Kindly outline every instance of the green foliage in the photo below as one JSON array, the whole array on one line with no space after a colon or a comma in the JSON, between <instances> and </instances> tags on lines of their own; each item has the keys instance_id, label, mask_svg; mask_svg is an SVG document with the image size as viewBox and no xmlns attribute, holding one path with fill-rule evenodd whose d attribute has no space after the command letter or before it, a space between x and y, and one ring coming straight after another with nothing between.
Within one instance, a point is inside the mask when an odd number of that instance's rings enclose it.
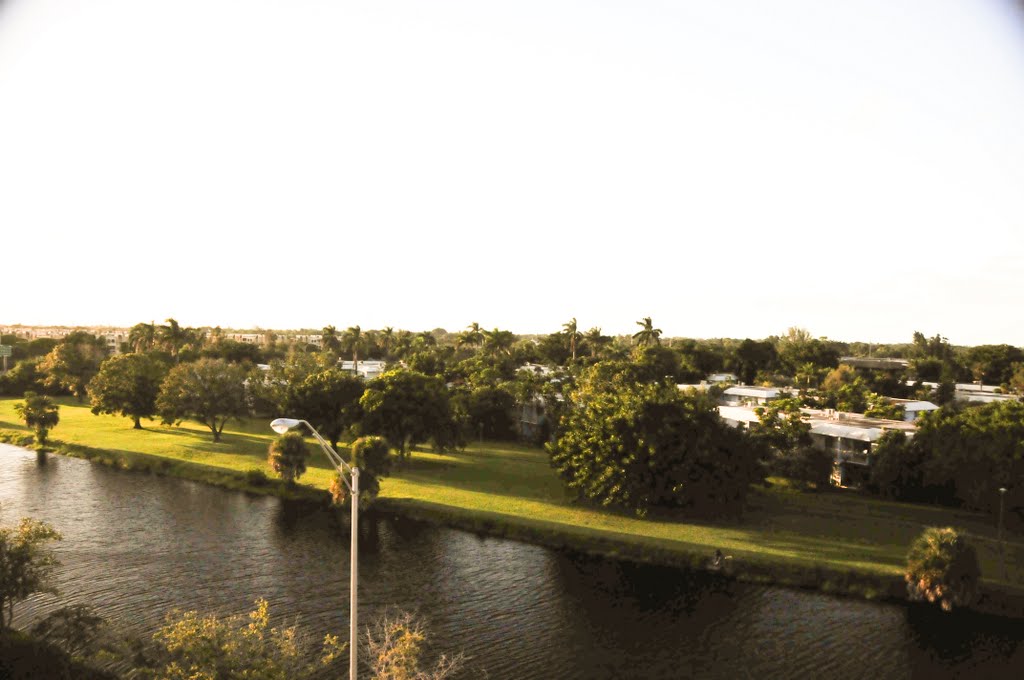
<instances>
[{"instance_id":1,"label":"green foliage","mask_svg":"<svg viewBox=\"0 0 1024 680\"><path fill-rule=\"evenodd\" d=\"M36 358L22 360L15 364L7 373L0 375L0 394L11 396L18 396L30 391L32 392L41 393L46 389L45 382L46 375L40 371L39 366L41 359Z\"/></svg>"},{"instance_id":2,"label":"green foliage","mask_svg":"<svg viewBox=\"0 0 1024 680\"><path fill-rule=\"evenodd\" d=\"M515 437L515 421L512 414L517 400L506 387L491 387L485 386L474 389L467 395L465 407L469 420L470 427L474 435L480 434L484 437L490 439L509 440Z\"/></svg>"},{"instance_id":3,"label":"green foliage","mask_svg":"<svg viewBox=\"0 0 1024 680\"><path fill-rule=\"evenodd\" d=\"M770 466L773 473L795 481L805 489L812 486L820 490L828 487L833 465L833 455L813 447L810 433L810 426L801 410L801 401L795 397L774 400L755 410L760 421L750 427L750 434L753 439L772 451Z\"/></svg>"},{"instance_id":4,"label":"green foliage","mask_svg":"<svg viewBox=\"0 0 1024 680\"><path fill-rule=\"evenodd\" d=\"M338 637L327 634L319 648L300 635L296 627L270 627L269 603L260 598L256 603L256 609L246 616L239 615L223 618L212 615L204 616L195 611L170 614L164 626L153 635L153 643L142 650L135 671L139 677L157 680L299 680L323 676L336 677L340 675L345 646Z\"/></svg>"},{"instance_id":5,"label":"green foliage","mask_svg":"<svg viewBox=\"0 0 1024 680\"><path fill-rule=\"evenodd\" d=\"M598 364L581 376L580 386L570 394L571 404L563 417L555 442L547 446L551 460L568 487L584 498L605 505L633 509L639 516L656 507L679 507L722 512L740 508L751 482L764 478L756 446L743 432L728 427L720 420L714 403L699 393L683 394L672 385L635 383L624 372Z\"/></svg>"},{"instance_id":6,"label":"green foliage","mask_svg":"<svg viewBox=\"0 0 1024 680\"><path fill-rule=\"evenodd\" d=\"M16 528L0 527L0 634L12 624L15 604L37 593L57 593L53 583L54 572L59 562L48 544L61 539L60 534L47 523L24 517Z\"/></svg>"},{"instance_id":7,"label":"green foliage","mask_svg":"<svg viewBox=\"0 0 1024 680\"><path fill-rule=\"evenodd\" d=\"M107 353L105 342L100 338L82 331L75 331L66 336L45 358L38 368L47 375L46 382L49 387L60 387L68 390L80 401L84 400L88 383L97 372Z\"/></svg>"},{"instance_id":8,"label":"green foliage","mask_svg":"<svg viewBox=\"0 0 1024 680\"><path fill-rule=\"evenodd\" d=\"M769 341L755 341L749 338L742 341L735 351L732 363L732 368L742 383L749 384L753 383L756 375L760 372L769 370L777 364L777 354L774 344Z\"/></svg>"},{"instance_id":9,"label":"green foliage","mask_svg":"<svg viewBox=\"0 0 1024 680\"><path fill-rule=\"evenodd\" d=\"M303 437L295 432L287 432L274 439L269 448L268 462L272 469L288 484L293 484L306 470L306 462L309 457L309 450Z\"/></svg>"},{"instance_id":10,"label":"green foliage","mask_svg":"<svg viewBox=\"0 0 1024 680\"><path fill-rule=\"evenodd\" d=\"M240 365L230 364L220 359L200 359L196 362L178 364L171 369L163 383L157 402L157 409L164 423L169 424L177 423L187 418L200 422L211 430L215 442L219 442L225 423L232 418L239 418L247 413L245 381L247 377L246 369Z\"/></svg>"},{"instance_id":11,"label":"green foliage","mask_svg":"<svg viewBox=\"0 0 1024 680\"><path fill-rule=\"evenodd\" d=\"M365 503L369 503L378 496L380 489L380 480L390 474L393 463L386 440L378 436L359 437L352 445L350 462L359 469L360 500ZM330 490L335 505L344 506L349 503L349 491L339 474L332 482Z\"/></svg>"},{"instance_id":12,"label":"green foliage","mask_svg":"<svg viewBox=\"0 0 1024 680\"><path fill-rule=\"evenodd\" d=\"M923 466L925 484L934 487L951 489L954 498L970 507L994 511L998 503L996 489L1001 486L1012 488L1008 498L1011 507L1023 504L1024 480L1024 403L1012 401L964 407L945 407L927 414L920 419L912 444L927 459Z\"/></svg>"},{"instance_id":13,"label":"green foliage","mask_svg":"<svg viewBox=\"0 0 1024 680\"><path fill-rule=\"evenodd\" d=\"M868 406L869 389L857 371L844 363L831 371L825 378L822 384L824 395L823 401L826 407L848 412L864 413Z\"/></svg>"},{"instance_id":14,"label":"green foliage","mask_svg":"<svg viewBox=\"0 0 1024 680\"><path fill-rule=\"evenodd\" d=\"M753 437L773 449L778 453L788 453L811 444L810 426L801 410L801 401L796 398L779 398L755 409L759 422L751 425L750 432Z\"/></svg>"},{"instance_id":15,"label":"green foliage","mask_svg":"<svg viewBox=\"0 0 1024 680\"><path fill-rule=\"evenodd\" d=\"M905 576L909 596L913 599L940 603L943 610L949 611L955 606L965 606L971 604L976 597L980 573L976 550L967 540L965 535L955 529L929 527L912 544L908 555Z\"/></svg>"},{"instance_id":16,"label":"green foliage","mask_svg":"<svg viewBox=\"0 0 1024 680\"><path fill-rule=\"evenodd\" d=\"M384 436L404 459L409 446L432 439L445 438L451 426L452 419L448 392L441 379L414 371L398 369L387 372L369 383L360 401L364 414L363 431Z\"/></svg>"},{"instance_id":17,"label":"green foliage","mask_svg":"<svg viewBox=\"0 0 1024 680\"><path fill-rule=\"evenodd\" d=\"M654 328L651 317L644 317L642 320L635 323L642 328L631 336L638 346L643 347L653 345L660 345L660 337L664 331Z\"/></svg>"},{"instance_id":18,"label":"green foliage","mask_svg":"<svg viewBox=\"0 0 1024 680\"><path fill-rule=\"evenodd\" d=\"M15 405L14 410L35 433L37 443L41 445L45 444L50 430L54 428L59 422L59 406L48 397L44 395L39 395L32 392L25 392L24 401Z\"/></svg>"},{"instance_id":19,"label":"green foliage","mask_svg":"<svg viewBox=\"0 0 1024 680\"><path fill-rule=\"evenodd\" d=\"M102 364L99 372L90 382L88 388L93 414L116 414L133 419L135 429L142 429L140 419L152 417L156 412L156 403L166 371L165 364L147 354L124 354L112 357Z\"/></svg>"},{"instance_id":20,"label":"green foliage","mask_svg":"<svg viewBox=\"0 0 1024 680\"><path fill-rule=\"evenodd\" d=\"M286 401L285 413L300 414L317 428L335 447L343 434L360 421L362 414L359 401L365 390L365 385L362 379L357 376L332 367L308 376L291 390Z\"/></svg>"},{"instance_id":21,"label":"green foliage","mask_svg":"<svg viewBox=\"0 0 1024 680\"><path fill-rule=\"evenodd\" d=\"M894 402L887 398L874 393L869 393L867 397L867 407L864 414L870 417L902 421L904 416L904 408L901 404Z\"/></svg>"},{"instance_id":22,"label":"green foliage","mask_svg":"<svg viewBox=\"0 0 1024 680\"><path fill-rule=\"evenodd\" d=\"M891 430L884 433L873 446L868 488L874 492L887 497L903 500L923 500L925 496L923 479L924 475L923 466L926 460L922 447L911 446L911 441L903 432Z\"/></svg>"}]
</instances>

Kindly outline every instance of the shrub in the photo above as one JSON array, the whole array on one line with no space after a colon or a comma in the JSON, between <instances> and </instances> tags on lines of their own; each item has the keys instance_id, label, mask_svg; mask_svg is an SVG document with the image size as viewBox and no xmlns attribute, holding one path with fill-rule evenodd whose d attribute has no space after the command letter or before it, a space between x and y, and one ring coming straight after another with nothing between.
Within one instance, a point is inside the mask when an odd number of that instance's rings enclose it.
<instances>
[{"instance_id":1,"label":"shrub","mask_svg":"<svg viewBox=\"0 0 1024 680\"><path fill-rule=\"evenodd\" d=\"M300 434L293 432L288 432L274 439L269 448L268 462L273 470L288 484L293 484L306 470L306 461L309 456L309 451L304 439Z\"/></svg>"},{"instance_id":2,"label":"shrub","mask_svg":"<svg viewBox=\"0 0 1024 680\"><path fill-rule=\"evenodd\" d=\"M976 550L957 529L929 527L911 544L905 578L911 599L940 603L943 610L949 611L955 606L969 605L975 599L980 573Z\"/></svg>"},{"instance_id":3,"label":"shrub","mask_svg":"<svg viewBox=\"0 0 1024 680\"><path fill-rule=\"evenodd\" d=\"M59 406L52 401L49 397L31 392L25 392L24 401L14 405L15 412L23 419L27 426L34 429L37 443L41 445L45 444L49 431L59 423Z\"/></svg>"},{"instance_id":4,"label":"shrub","mask_svg":"<svg viewBox=\"0 0 1024 680\"><path fill-rule=\"evenodd\" d=\"M265 472L261 469L252 468L245 471L245 481L252 486L260 487L267 486L270 482L270 481Z\"/></svg>"},{"instance_id":5,"label":"shrub","mask_svg":"<svg viewBox=\"0 0 1024 680\"><path fill-rule=\"evenodd\" d=\"M356 439L351 448L351 459L360 472L360 500L364 502L371 502L379 493L381 479L390 473L393 462L386 440L378 436L367 436ZM348 489L340 475L333 480L330 489L334 503L341 506L347 505L349 498Z\"/></svg>"}]
</instances>

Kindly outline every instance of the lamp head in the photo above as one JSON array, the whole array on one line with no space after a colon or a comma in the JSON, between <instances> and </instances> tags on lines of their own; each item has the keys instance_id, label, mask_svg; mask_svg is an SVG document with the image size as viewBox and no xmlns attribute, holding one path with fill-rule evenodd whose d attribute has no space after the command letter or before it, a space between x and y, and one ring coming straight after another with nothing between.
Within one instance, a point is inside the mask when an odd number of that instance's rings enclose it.
<instances>
[{"instance_id":1,"label":"lamp head","mask_svg":"<svg viewBox=\"0 0 1024 680\"><path fill-rule=\"evenodd\" d=\"M1003 487L998 488L999 492L1005 494L1005 493L1007 490L1007 488Z\"/></svg>"},{"instance_id":2,"label":"lamp head","mask_svg":"<svg viewBox=\"0 0 1024 680\"><path fill-rule=\"evenodd\" d=\"M278 418L271 422L270 425L273 430L279 434L283 434L294 428L298 427L302 421L296 419L286 418Z\"/></svg>"}]
</instances>

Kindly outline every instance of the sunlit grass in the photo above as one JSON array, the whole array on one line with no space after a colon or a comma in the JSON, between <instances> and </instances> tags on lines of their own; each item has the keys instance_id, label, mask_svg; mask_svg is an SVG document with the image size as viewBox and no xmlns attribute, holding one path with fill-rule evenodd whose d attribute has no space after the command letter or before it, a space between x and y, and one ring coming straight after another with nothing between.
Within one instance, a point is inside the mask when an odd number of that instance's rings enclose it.
<instances>
[{"instance_id":1,"label":"sunlit grass","mask_svg":"<svg viewBox=\"0 0 1024 680\"><path fill-rule=\"evenodd\" d=\"M382 496L388 504L429 509L453 516L497 521L527 529L571 536L581 540L610 541L634 548L711 555L717 548L740 559L802 567L822 567L889 576L900 574L909 544L926 526L954 525L968 530L978 544L983 575L988 581L1024 588L1024 542L1018 534L1007 534L1007 579L1002 577L995 526L990 516L938 507L889 502L850 492L801 493L782 484L753 491L746 511L739 520L695 521L677 513L646 519L575 503L566 494L545 453L541 449L503 443L473 443L464 452L445 454L416 451L410 462L382 483ZM221 442L214 444L209 430L188 421L174 428L143 420L144 430L133 430L130 419L92 415L87 406L61 398L61 421L50 438L134 458L144 456L191 463L215 470L242 472L257 469L273 476L266 462L267 447L275 435L264 421L229 422ZM325 458L316 452L300 484L326 490L334 475ZM0 429L24 429L12 410L16 399L0 399Z\"/></svg>"}]
</instances>

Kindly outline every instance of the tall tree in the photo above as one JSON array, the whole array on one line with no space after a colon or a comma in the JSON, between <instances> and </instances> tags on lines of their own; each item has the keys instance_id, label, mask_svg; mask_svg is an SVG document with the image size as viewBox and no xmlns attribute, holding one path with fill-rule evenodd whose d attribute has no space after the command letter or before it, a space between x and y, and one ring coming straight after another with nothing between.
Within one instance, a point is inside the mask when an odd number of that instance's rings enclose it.
<instances>
[{"instance_id":1,"label":"tall tree","mask_svg":"<svg viewBox=\"0 0 1024 680\"><path fill-rule=\"evenodd\" d=\"M663 330L654 328L651 317L644 317L641 321L637 321L636 324L641 326L641 330L633 334L632 338L640 347L656 344L660 344L660 338Z\"/></svg>"},{"instance_id":2,"label":"tall tree","mask_svg":"<svg viewBox=\"0 0 1024 680\"><path fill-rule=\"evenodd\" d=\"M325 370L308 375L289 389L284 411L285 414L296 414L312 423L330 442L335 449L338 441L343 434L361 419L360 401L366 386L360 378L335 367L331 367Z\"/></svg>"},{"instance_id":3,"label":"tall tree","mask_svg":"<svg viewBox=\"0 0 1024 680\"><path fill-rule=\"evenodd\" d=\"M467 345L471 347L478 347L482 346L485 339L485 332L477 322L473 322L460 334L457 340L457 346Z\"/></svg>"},{"instance_id":4,"label":"tall tree","mask_svg":"<svg viewBox=\"0 0 1024 680\"><path fill-rule=\"evenodd\" d=\"M164 382L157 400L157 410L166 424L176 424L185 419L196 420L209 428L213 434L214 443L219 441L226 422L232 418L239 418L247 413L245 380L248 376L245 367L222 360L204 358L192 363L180 364L171 369Z\"/></svg>"},{"instance_id":5,"label":"tall tree","mask_svg":"<svg viewBox=\"0 0 1024 680\"><path fill-rule=\"evenodd\" d=\"M149 351L155 347L157 339L157 332L155 324L138 323L130 329L128 339L128 344L131 351L137 353L145 352Z\"/></svg>"},{"instance_id":6,"label":"tall tree","mask_svg":"<svg viewBox=\"0 0 1024 680\"><path fill-rule=\"evenodd\" d=\"M69 390L80 402L84 401L88 383L98 371L101 363L106 356L106 344L102 339L82 331L75 331L64 338L46 357L40 365L40 369L47 374L47 385L51 387L62 387Z\"/></svg>"},{"instance_id":7,"label":"tall tree","mask_svg":"<svg viewBox=\"0 0 1024 680\"><path fill-rule=\"evenodd\" d=\"M401 457L406 457L409 446L442 436L450 425L451 415L448 393L442 379L409 370L393 370L385 373L369 383L360 401L364 414L363 426L366 432L385 436Z\"/></svg>"},{"instance_id":8,"label":"tall tree","mask_svg":"<svg viewBox=\"0 0 1024 680\"><path fill-rule=\"evenodd\" d=\"M135 429L142 429L141 418L151 418L156 412L156 402L162 383L167 371L165 365L156 358L146 354L123 354L109 359L103 363L98 374L90 381L88 388L93 414L116 414L133 419Z\"/></svg>"},{"instance_id":9,"label":"tall tree","mask_svg":"<svg viewBox=\"0 0 1024 680\"><path fill-rule=\"evenodd\" d=\"M547 446L552 463L569 488L581 497L606 506L618 506L631 509L641 516L654 507L681 507L721 513L741 508L750 484L763 478L759 448L743 431L728 427L718 415L715 403L704 394L680 392L675 386L662 383L638 383L631 380L629 364L604 366L600 363L587 370L569 397L571 403L562 418L555 442Z\"/></svg>"},{"instance_id":10,"label":"tall tree","mask_svg":"<svg viewBox=\"0 0 1024 680\"><path fill-rule=\"evenodd\" d=\"M579 332L576 318L574 317L568 322L563 325L563 330L568 339L571 359L574 363L577 356L577 347L578 343L583 337L582 333Z\"/></svg>"},{"instance_id":11,"label":"tall tree","mask_svg":"<svg viewBox=\"0 0 1024 680\"><path fill-rule=\"evenodd\" d=\"M190 329L182 328L176 320L169 317L166 321L167 326L161 326L158 331L158 336L161 343L176 363L179 359L179 354L182 349L191 339Z\"/></svg>"},{"instance_id":12,"label":"tall tree","mask_svg":"<svg viewBox=\"0 0 1024 680\"><path fill-rule=\"evenodd\" d=\"M342 344L346 351L351 354L353 363L353 372L358 373L358 369L359 355L364 346L365 342L362 331L358 324L347 329L342 336Z\"/></svg>"},{"instance_id":13,"label":"tall tree","mask_svg":"<svg viewBox=\"0 0 1024 680\"><path fill-rule=\"evenodd\" d=\"M341 341L339 340L335 326L330 325L323 328L321 335L321 346L323 350L328 351L336 355L340 355L341 351Z\"/></svg>"}]
</instances>

